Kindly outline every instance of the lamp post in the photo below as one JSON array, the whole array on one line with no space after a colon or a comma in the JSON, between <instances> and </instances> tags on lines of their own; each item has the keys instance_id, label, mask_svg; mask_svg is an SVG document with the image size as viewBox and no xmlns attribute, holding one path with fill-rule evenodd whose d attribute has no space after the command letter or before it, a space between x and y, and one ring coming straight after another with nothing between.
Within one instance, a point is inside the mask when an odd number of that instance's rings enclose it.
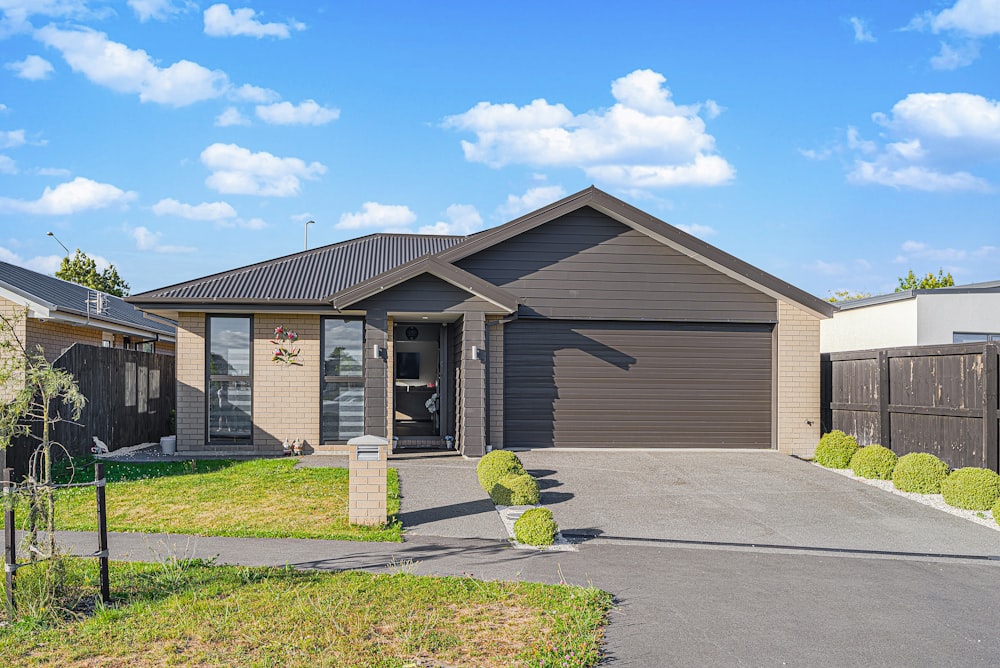
<instances>
[{"instance_id":1,"label":"lamp post","mask_svg":"<svg viewBox=\"0 0 1000 668\"><path fill-rule=\"evenodd\" d=\"M49 231L46 236L49 236L56 240L59 245L65 250L67 257L71 254L68 248L55 236L53 232Z\"/></svg>"},{"instance_id":2,"label":"lamp post","mask_svg":"<svg viewBox=\"0 0 1000 668\"><path fill-rule=\"evenodd\" d=\"M304 225L304 250L308 250L308 231L309 225L315 224L315 221L309 220Z\"/></svg>"}]
</instances>

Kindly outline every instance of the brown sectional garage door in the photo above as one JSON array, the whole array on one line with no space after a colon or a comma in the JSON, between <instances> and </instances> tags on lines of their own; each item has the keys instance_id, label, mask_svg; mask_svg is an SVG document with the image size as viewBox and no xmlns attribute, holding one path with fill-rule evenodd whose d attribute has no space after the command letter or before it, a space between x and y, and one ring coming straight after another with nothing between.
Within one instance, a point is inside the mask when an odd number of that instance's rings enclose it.
<instances>
[{"instance_id":1,"label":"brown sectional garage door","mask_svg":"<svg viewBox=\"0 0 1000 668\"><path fill-rule=\"evenodd\" d=\"M519 320L508 324L504 331L504 447L560 447L771 448L772 325L691 325L664 323L606 322L549 320Z\"/></svg>"}]
</instances>

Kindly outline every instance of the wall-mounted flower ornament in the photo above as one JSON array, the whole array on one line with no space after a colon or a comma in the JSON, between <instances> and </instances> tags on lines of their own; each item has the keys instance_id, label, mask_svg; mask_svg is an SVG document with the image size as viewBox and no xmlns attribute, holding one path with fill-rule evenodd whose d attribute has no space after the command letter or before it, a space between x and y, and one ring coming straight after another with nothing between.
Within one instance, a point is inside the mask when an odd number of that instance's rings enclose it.
<instances>
[{"instance_id":1,"label":"wall-mounted flower ornament","mask_svg":"<svg viewBox=\"0 0 1000 668\"><path fill-rule=\"evenodd\" d=\"M302 365L296 360L301 350L293 346L298 337L296 333L285 328L279 325L274 329L274 338L270 342L276 346L272 353L272 361L286 365Z\"/></svg>"}]
</instances>

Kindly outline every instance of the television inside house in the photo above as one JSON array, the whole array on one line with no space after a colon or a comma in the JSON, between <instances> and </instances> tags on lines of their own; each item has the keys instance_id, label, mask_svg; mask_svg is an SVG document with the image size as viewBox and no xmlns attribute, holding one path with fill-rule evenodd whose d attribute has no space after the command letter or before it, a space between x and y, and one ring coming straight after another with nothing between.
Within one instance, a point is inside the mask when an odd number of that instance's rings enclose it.
<instances>
[{"instance_id":1,"label":"television inside house","mask_svg":"<svg viewBox=\"0 0 1000 668\"><path fill-rule=\"evenodd\" d=\"M396 378L407 380L411 379L415 380L420 378L420 352L396 352L395 371Z\"/></svg>"}]
</instances>

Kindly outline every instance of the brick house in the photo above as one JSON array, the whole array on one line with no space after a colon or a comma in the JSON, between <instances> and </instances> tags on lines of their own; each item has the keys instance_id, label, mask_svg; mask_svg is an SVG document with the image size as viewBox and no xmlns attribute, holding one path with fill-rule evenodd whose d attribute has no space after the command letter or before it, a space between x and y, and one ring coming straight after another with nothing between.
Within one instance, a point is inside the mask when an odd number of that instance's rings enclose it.
<instances>
[{"instance_id":1,"label":"brick house","mask_svg":"<svg viewBox=\"0 0 1000 668\"><path fill-rule=\"evenodd\" d=\"M178 451L194 454L211 452L278 453L285 438L301 438L311 450L341 450L347 439L365 433L392 438L397 447L454 447L467 456L480 456L491 448L550 447L755 448L810 455L819 436L819 322L832 314L833 306L593 187L505 224L467 237L377 233L128 297L137 308L177 321ZM298 335L285 349L298 351L293 364L273 361L277 328Z\"/></svg>"}]
</instances>

